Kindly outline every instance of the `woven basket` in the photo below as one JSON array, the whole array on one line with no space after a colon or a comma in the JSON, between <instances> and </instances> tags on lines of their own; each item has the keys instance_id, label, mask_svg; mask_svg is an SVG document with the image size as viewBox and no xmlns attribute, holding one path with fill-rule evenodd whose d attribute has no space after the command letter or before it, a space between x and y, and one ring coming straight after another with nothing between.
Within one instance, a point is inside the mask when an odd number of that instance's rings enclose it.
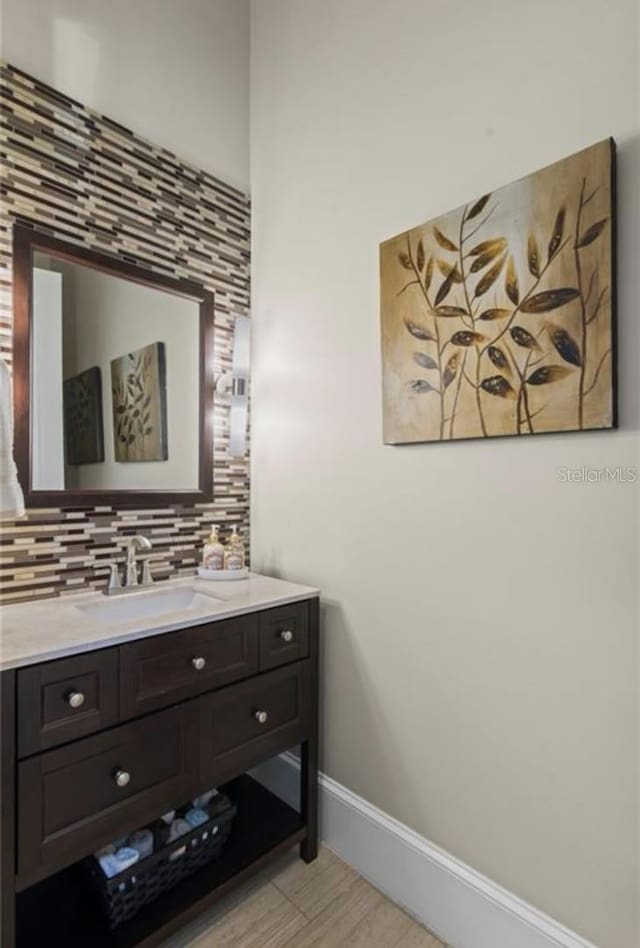
<instances>
[{"instance_id":1,"label":"woven basket","mask_svg":"<svg viewBox=\"0 0 640 948\"><path fill-rule=\"evenodd\" d=\"M222 795L216 798L216 813L210 820L110 879L105 876L95 856L86 861L85 866L93 887L97 891L105 914L112 930L134 916L145 906L157 899L160 895L220 856L230 833L237 807Z\"/></svg>"}]
</instances>

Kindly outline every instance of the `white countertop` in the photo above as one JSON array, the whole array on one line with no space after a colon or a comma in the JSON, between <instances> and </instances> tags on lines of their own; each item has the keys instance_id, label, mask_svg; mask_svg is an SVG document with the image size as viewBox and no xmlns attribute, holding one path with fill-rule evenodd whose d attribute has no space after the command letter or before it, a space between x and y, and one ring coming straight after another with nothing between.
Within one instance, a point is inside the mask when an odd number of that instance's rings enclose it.
<instances>
[{"instance_id":1,"label":"white countertop","mask_svg":"<svg viewBox=\"0 0 640 948\"><path fill-rule=\"evenodd\" d=\"M129 641L281 605L319 595L319 589L251 573L247 579L234 581L206 581L195 576L159 582L152 589L110 597L96 592L0 606L0 671L125 643ZM186 590L201 593L192 607L145 618L111 619L97 618L84 611L108 603L130 601L162 592Z\"/></svg>"}]
</instances>

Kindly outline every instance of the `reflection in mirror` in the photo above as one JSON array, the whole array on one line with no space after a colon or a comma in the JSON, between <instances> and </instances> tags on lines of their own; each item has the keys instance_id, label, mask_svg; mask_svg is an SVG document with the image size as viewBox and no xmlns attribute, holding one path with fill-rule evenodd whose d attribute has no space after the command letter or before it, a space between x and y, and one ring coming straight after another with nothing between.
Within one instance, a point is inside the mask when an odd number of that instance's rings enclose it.
<instances>
[{"instance_id":1,"label":"reflection in mirror","mask_svg":"<svg viewBox=\"0 0 640 948\"><path fill-rule=\"evenodd\" d=\"M31 362L32 489L44 491L66 490L130 490L195 491L199 485L200 430L199 425L200 307L198 301L37 250L33 253Z\"/></svg>"}]
</instances>

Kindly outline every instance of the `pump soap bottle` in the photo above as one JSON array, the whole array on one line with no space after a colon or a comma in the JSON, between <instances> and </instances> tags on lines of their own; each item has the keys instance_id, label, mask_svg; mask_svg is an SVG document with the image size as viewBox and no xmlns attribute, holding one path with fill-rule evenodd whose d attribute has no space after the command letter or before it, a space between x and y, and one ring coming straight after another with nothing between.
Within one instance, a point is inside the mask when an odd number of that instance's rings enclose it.
<instances>
[{"instance_id":1,"label":"pump soap bottle","mask_svg":"<svg viewBox=\"0 0 640 948\"><path fill-rule=\"evenodd\" d=\"M225 550L219 538L217 525L213 525L210 536L203 546L202 563L204 569L211 570L220 570L224 569Z\"/></svg>"},{"instance_id":2,"label":"pump soap bottle","mask_svg":"<svg viewBox=\"0 0 640 948\"><path fill-rule=\"evenodd\" d=\"M235 525L224 552L224 570L243 570L245 563L245 554L243 542L237 532L237 528Z\"/></svg>"}]
</instances>

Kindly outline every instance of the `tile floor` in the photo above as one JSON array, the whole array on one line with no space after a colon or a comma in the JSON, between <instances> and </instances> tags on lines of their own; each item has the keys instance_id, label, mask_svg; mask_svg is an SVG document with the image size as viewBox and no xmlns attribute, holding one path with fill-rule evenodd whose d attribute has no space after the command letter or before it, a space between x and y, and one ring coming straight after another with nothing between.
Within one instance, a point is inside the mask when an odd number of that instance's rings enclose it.
<instances>
[{"instance_id":1,"label":"tile floor","mask_svg":"<svg viewBox=\"0 0 640 948\"><path fill-rule=\"evenodd\" d=\"M445 948L441 943L324 846L317 860L308 866L292 854L261 875L257 879L166 944L164 948Z\"/></svg>"}]
</instances>

